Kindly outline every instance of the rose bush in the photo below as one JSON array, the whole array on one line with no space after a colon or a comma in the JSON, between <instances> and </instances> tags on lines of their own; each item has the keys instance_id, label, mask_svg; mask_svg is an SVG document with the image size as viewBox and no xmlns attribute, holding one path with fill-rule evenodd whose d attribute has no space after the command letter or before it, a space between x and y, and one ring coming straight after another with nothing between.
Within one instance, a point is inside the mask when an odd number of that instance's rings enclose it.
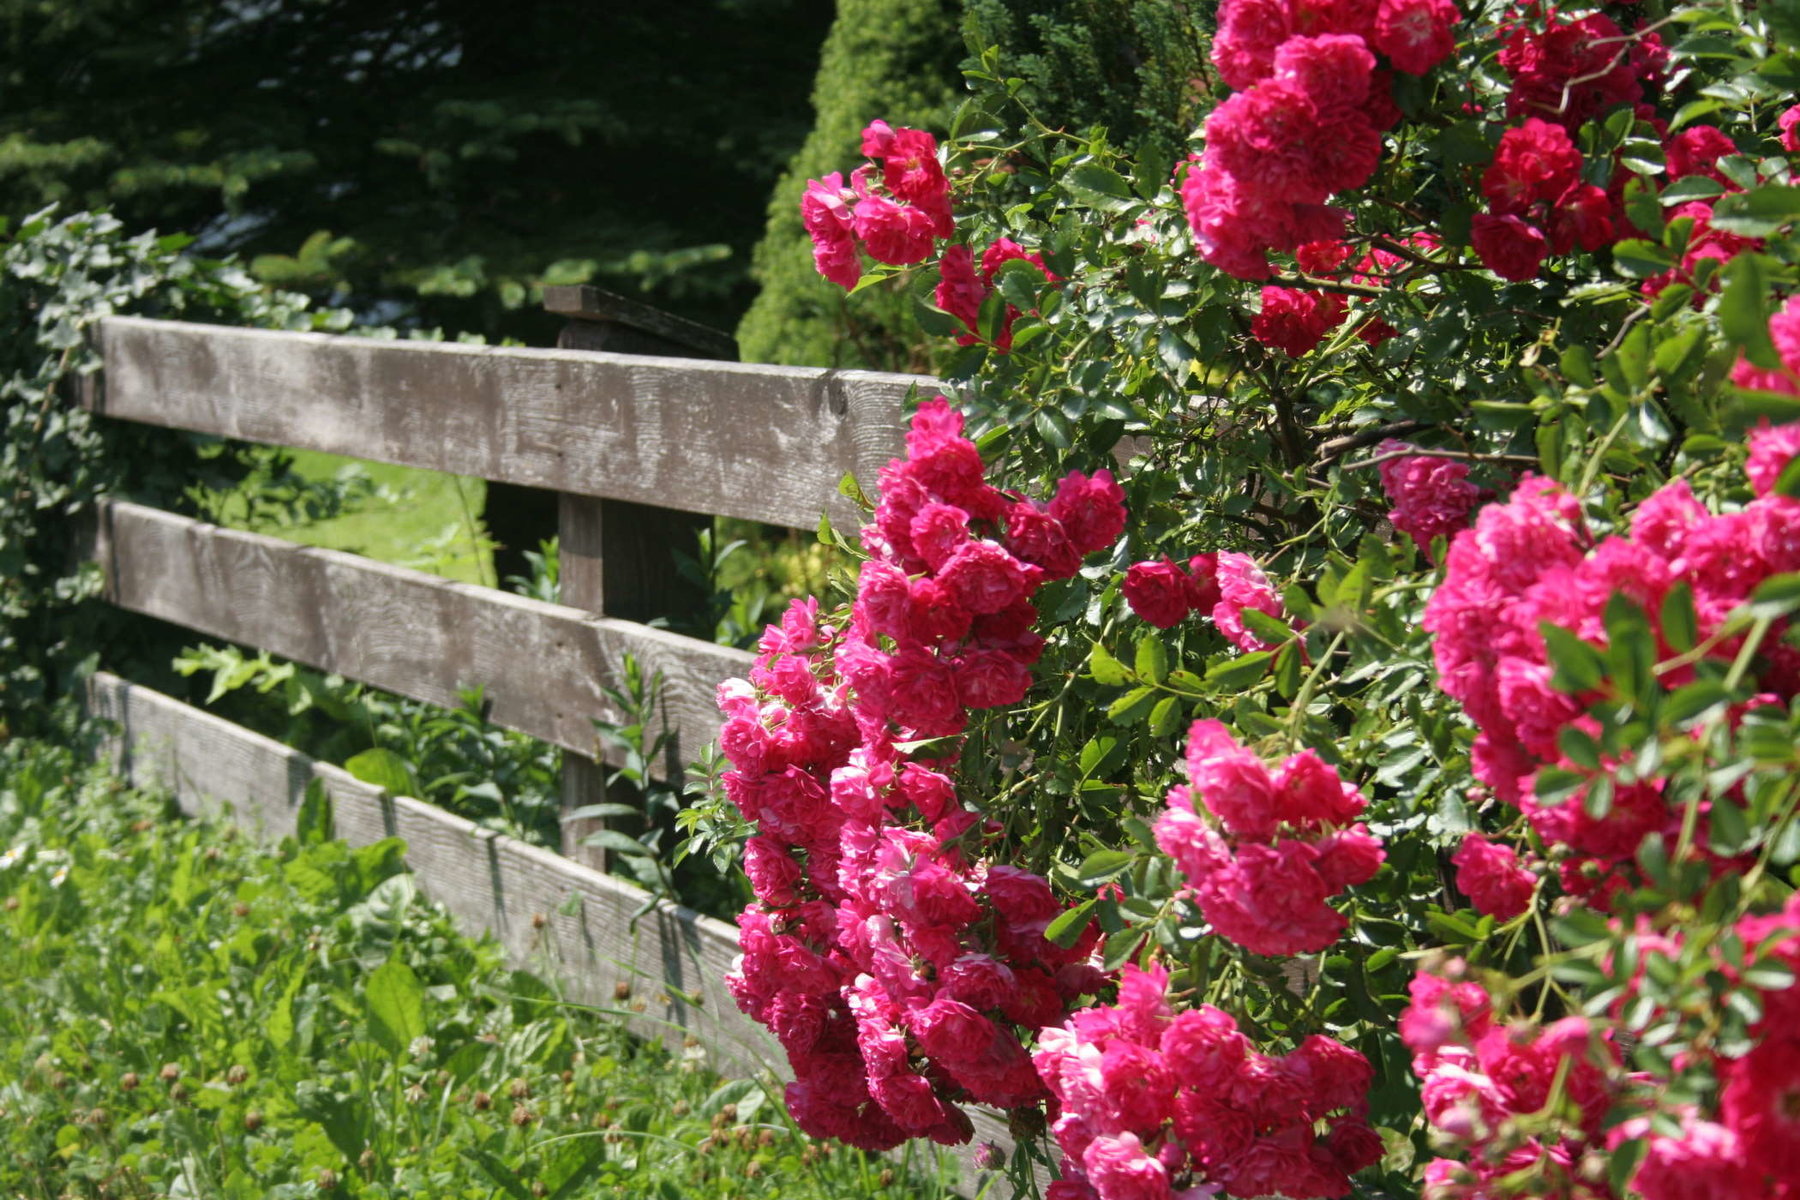
<instances>
[{"instance_id":1,"label":"rose bush","mask_svg":"<svg viewBox=\"0 0 1800 1200\"><path fill-rule=\"evenodd\" d=\"M968 416L929 400L879 486L853 601L831 616L803 606L769 634L755 677L722 693L731 796L756 827L738 1000L783 1038L798 1077L789 1102L807 1128L868 1146L969 1136L962 1104L1008 1109L1022 1152L1057 1159L1057 1200L1376 1193L1439 1197L1793 1195L1800 1189L1800 707L1800 297L1800 188L1790 182L1800 26L1779 7L1364 0L1224 0L1213 45L1213 105L1184 164L1128 163L1104 136L1041 126L984 56L946 142L872 123L851 186L825 179L807 213L823 272L848 288L906 288Z\"/></svg>"}]
</instances>

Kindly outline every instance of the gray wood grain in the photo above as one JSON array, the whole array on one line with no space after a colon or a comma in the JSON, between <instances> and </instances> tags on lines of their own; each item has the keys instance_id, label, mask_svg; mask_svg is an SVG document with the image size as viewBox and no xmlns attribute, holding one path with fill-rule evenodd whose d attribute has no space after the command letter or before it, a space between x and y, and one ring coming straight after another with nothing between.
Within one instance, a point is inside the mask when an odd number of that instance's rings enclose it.
<instances>
[{"instance_id":1,"label":"gray wood grain","mask_svg":"<svg viewBox=\"0 0 1800 1200\"><path fill-rule=\"evenodd\" d=\"M625 654L664 676L664 701L675 742L656 770L673 779L715 734L719 721L714 699L718 682L747 673L753 655L636 624L417 572L344 553L218 527L143 506L117 501L101 505L95 556L107 573L107 596L114 604L427 702L454 707L463 688L482 687L489 720L579 753L596 755L595 719L617 722L622 714L604 691L622 683Z\"/></svg>"},{"instance_id":2,"label":"gray wood grain","mask_svg":"<svg viewBox=\"0 0 1800 1200\"><path fill-rule=\"evenodd\" d=\"M655 307L641 303L591 285L551 286L543 288L543 308L551 313L571 318L571 338L559 338L559 345L577 348L615 350L630 353L657 353L722 360L737 360L738 348L734 336ZM655 347L618 342L606 343L607 325L654 341ZM593 345L585 345L585 325L597 335Z\"/></svg>"},{"instance_id":3,"label":"gray wood grain","mask_svg":"<svg viewBox=\"0 0 1800 1200\"><path fill-rule=\"evenodd\" d=\"M395 835L407 841L407 862L422 892L445 907L463 932L494 934L509 961L557 980L568 1000L618 1012L638 1034L702 1054L708 1068L727 1076L791 1078L784 1055L769 1034L737 1009L722 981L739 951L733 926L652 897L627 883L486 829L410 797L394 797L268 738L102 671L88 682L88 709L115 727L105 752L130 782L141 787L168 788L188 813L228 811L270 841L290 834L308 785L315 780L331 795L337 835L357 846ZM962 1190L974 1196L979 1180L967 1160L981 1141L993 1141L1010 1155L1014 1140L996 1113L975 1109L975 1142L963 1149ZM1040 1171L1039 1193L1049 1181Z\"/></svg>"},{"instance_id":4,"label":"gray wood grain","mask_svg":"<svg viewBox=\"0 0 1800 1200\"><path fill-rule=\"evenodd\" d=\"M860 524L859 514L836 490L846 471L872 489L877 470L900 450L905 397L915 384L928 396L940 385L922 377L562 350L498 348L251 330L114 316L101 322L97 341L106 365L101 387L86 389L84 403L111 417L430 468L517 484L812 529L822 510L847 529Z\"/></svg>"}]
</instances>

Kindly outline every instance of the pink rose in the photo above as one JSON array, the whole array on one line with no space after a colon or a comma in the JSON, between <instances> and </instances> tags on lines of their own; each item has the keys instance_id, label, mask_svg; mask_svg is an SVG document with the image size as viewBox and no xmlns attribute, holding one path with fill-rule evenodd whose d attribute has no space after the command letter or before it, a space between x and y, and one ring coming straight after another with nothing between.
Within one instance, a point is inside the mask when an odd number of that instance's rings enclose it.
<instances>
[{"instance_id":1,"label":"pink rose","mask_svg":"<svg viewBox=\"0 0 1800 1200\"><path fill-rule=\"evenodd\" d=\"M1796 131L1800 124L1800 103L1785 109L1778 118L1779 138L1781 146L1790 154L1800 154L1800 131Z\"/></svg>"},{"instance_id":2,"label":"pink rose","mask_svg":"<svg viewBox=\"0 0 1800 1200\"><path fill-rule=\"evenodd\" d=\"M1082 555L1075 548L1067 532L1058 520L1032 502L1023 500L1013 503L1007 510L1005 547L1022 561L1042 568L1047 578L1052 580L1072 577L1080 570Z\"/></svg>"},{"instance_id":3,"label":"pink rose","mask_svg":"<svg viewBox=\"0 0 1800 1200\"><path fill-rule=\"evenodd\" d=\"M1096 1137L1083 1154L1082 1167L1090 1182L1104 1200L1170 1200L1172 1194L1167 1171L1160 1162L1149 1154L1137 1136L1128 1131L1115 1136Z\"/></svg>"},{"instance_id":4,"label":"pink rose","mask_svg":"<svg viewBox=\"0 0 1800 1200\"><path fill-rule=\"evenodd\" d=\"M1132 611L1141 619L1160 628L1168 628L1180 623L1191 611L1196 589L1187 573L1165 556L1159 560L1134 563L1128 568L1122 586L1122 592Z\"/></svg>"},{"instance_id":5,"label":"pink rose","mask_svg":"<svg viewBox=\"0 0 1800 1200\"><path fill-rule=\"evenodd\" d=\"M869 195L857 201L853 215L853 228L870 255L878 261L893 265L908 265L922 261L930 255L933 246L934 226L931 216L921 208L900 205L885 197Z\"/></svg>"},{"instance_id":6,"label":"pink rose","mask_svg":"<svg viewBox=\"0 0 1800 1200\"><path fill-rule=\"evenodd\" d=\"M940 581L965 608L976 614L996 613L1006 609L1025 594L1030 578L1026 567L994 541L965 541L945 562L939 574Z\"/></svg>"},{"instance_id":7,"label":"pink rose","mask_svg":"<svg viewBox=\"0 0 1800 1200\"><path fill-rule=\"evenodd\" d=\"M1451 860L1457 868L1456 887L1471 899L1478 912L1509 920L1523 913L1529 908L1536 887L1536 875L1519 863L1516 852L1510 847L1493 842L1480 833L1469 833Z\"/></svg>"},{"instance_id":8,"label":"pink rose","mask_svg":"<svg viewBox=\"0 0 1800 1200\"><path fill-rule=\"evenodd\" d=\"M1422 75L1453 52L1455 45L1453 27L1462 17L1452 0L1381 0L1376 19L1374 45L1400 70L1413 75Z\"/></svg>"},{"instance_id":9,"label":"pink rose","mask_svg":"<svg viewBox=\"0 0 1800 1200\"><path fill-rule=\"evenodd\" d=\"M1496 216L1490 213L1478 213L1473 217L1471 225L1471 242L1483 264L1500 277L1514 282L1534 279L1548 251L1548 242L1541 230L1515 215Z\"/></svg>"},{"instance_id":10,"label":"pink rose","mask_svg":"<svg viewBox=\"0 0 1800 1200\"><path fill-rule=\"evenodd\" d=\"M1221 600L1213 609L1212 616L1221 633L1236 646L1245 651L1267 650L1273 647L1248 631L1242 620L1243 610L1255 609L1277 619L1283 616L1282 605L1261 568L1248 555L1228 551L1218 553L1217 577Z\"/></svg>"},{"instance_id":11,"label":"pink rose","mask_svg":"<svg viewBox=\"0 0 1800 1200\"><path fill-rule=\"evenodd\" d=\"M1110 471L1103 468L1090 476L1074 471L1061 480L1048 508L1049 515L1061 523L1077 553L1083 556L1111 546L1123 530L1126 518L1123 490L1116 484Z\"/></svg>"}]
</instances>

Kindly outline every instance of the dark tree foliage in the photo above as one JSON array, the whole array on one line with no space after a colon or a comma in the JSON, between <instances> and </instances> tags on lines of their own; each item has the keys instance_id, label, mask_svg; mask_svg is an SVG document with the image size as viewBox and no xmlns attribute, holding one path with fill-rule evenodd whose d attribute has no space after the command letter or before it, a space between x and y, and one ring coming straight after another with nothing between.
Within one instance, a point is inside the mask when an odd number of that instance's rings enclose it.
<instances>
[{"instance_id":1,"label":"dark tree foliage","mask_svg":"<svg viewBox=\"0 0 1800 1200\"><path fill-rule=\"evenodd\" d=\"M972 54L997 46L1002 75L1025 81L1017 97L1046 125L1077 131L1102 125L1114 142L1132 151L1141 162L1158 166L1183 156L1200 104L1208 92L1207 38L1213 28L1218 0L966 0L963 33Z\"/></svg>"},{"instance_id":2,"label":"dark tree foliage","mask_svg":"<svg viewBox=\"0 0 1800 1200\"><path fill-rule=\"evenodd\" d=\"M532 283L595 281L727 326L748 300L747 255L758 229L759 203L808 127L807 89L831 12L831 0L672 0L651 4L547 0L511 5L454 0L0 0L0 210L15 218L47 203L111 207L128 227L198 232L203 250L251 255L262 278L394 318L546 341L552 326L533 317Z\"/></svg>"}]
</instances>

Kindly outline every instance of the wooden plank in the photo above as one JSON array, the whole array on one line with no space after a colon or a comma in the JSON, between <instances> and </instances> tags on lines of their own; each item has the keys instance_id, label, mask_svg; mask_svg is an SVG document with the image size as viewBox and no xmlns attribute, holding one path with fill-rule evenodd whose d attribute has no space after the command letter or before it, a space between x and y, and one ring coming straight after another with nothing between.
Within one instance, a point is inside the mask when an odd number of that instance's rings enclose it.
<instances>
[{"instance_id":1,"label":"wooden plank","mask_svg":"<svg viewBox=\"0 0 1800 1200\"><path fill-rule=\"evenodd\" d=\"M489 720L580 753L595 755L594 719L617 722L622 715L603 689L621 684L626 653L665 678L664 701L676 743L657 769L672 779L716 732L715 690L721 679L747 674L753 655L644 626L442 578L350 555L218 527L132 503L102 504L95 555L107 573L107 599L124 607L421 700L454 707L464 689L481 686Z\"/></svg>"},{"instance_id":2,"label":"wooden plank","mask_svg":"<svg viewBox=\"0 0 1800 1200\"><path fill-rule=\"evenodd\" d=\"M770 1034L738 1010L722 980L738 953L735 927L676 905L655 901L635 886L491 831L412 798L394 797L270 739L102 671L88 682L89 710L116 725L105 753L134 786L170 788L187 813L228 808L249 827L271 840L290 834L308 784L316 779L332 797L336 833L355 846L396 835L408 842L407 861L423 893L444 906L464 933L493 933L509 961L557 979L567 999L616 1011L622 984L633 994L624 1007L645 1006L628 1020L636 1032L679 1047L696 1038L709 1068L722 1074L790 1080L786 1058ZM991 1140L1010 1156L1014 1141L1003 1119L989 1110L972 1109L976 1139L960 1151L962 1191L973 1196L981 1179L969 1162L978 1144ZM1039 1194L1050 1181L1039 1171Z\"/></svg>"},{"instance_id":3,"label":"wooden plank","mask_svg":"<svg viewBox=\"0 0 1800 1200\"><path fill-rule=\"evenodd\" d=\"M877 471L901 450L904 399L915 384L928 396L941 385L922 377L561 350L500 348L252 330L113 316L102 321L97 339L105 364L103 386L84 389L84 403L108 416L255 441L309 448L568 492L813 529L822 510L847 529L860 524L860 513L836 491L846 471L872 489Z\"/></svg>"},{"instance_id":4,"label":"wooden plank","mask_svg":"<svg viewBox=\"0 0 1800 1200\"><path fill-rule=\"evenodd\" d=\"M590 285L553 286L543 288L543 304L547 312L571 318L572 324L586 323L621 326L656 339L668 348L655 351L640 351L621 345L604 345L592 347L598 349L619 349L628 352L655 352L722 360L738 359L737 340L730 335L691 320ZM559 345L574 345L559 338Z\"/></svg>"}]
</instances>

